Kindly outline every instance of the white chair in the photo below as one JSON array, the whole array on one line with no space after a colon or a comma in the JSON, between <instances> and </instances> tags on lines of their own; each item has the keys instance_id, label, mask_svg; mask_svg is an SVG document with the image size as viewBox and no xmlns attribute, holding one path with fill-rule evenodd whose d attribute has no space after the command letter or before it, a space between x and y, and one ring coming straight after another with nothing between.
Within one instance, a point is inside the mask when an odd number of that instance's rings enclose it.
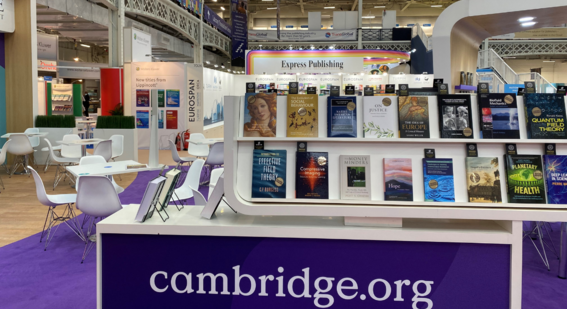
<instances>
[{"instance_id":1,"label":"white chair","mask_svg":"<svg viewBox=\"0 0 567 309\"><path fill-rule=\"evenodd\" d=\"M73 158L77 159L77 163L82 156L82 150L80 145L74 145L70 146L66 145L61 145L61 157L68 158ZM66 134L68 135L64 135L63 140L65 142L70 142L78 140L81 140L80 136L76 134Z\"/></svg>"},{"instance_id":2,"label":"white chair","mask_svg":"<svg viewBox=\"0 0 567 309\"><path fill-rule=\"evenodd\" d=\"M65 222L76 234L80 236L78 229L78 224L74 221L75 215L73 208L71 204L76 202L77 196L76 194L47 195L42 179L39 175L31 166L26 167L30 170L35 182L37 198L41 204L49 207L43 229L40 238L40 242L42 242L44 236L47 232L44 250L45 250L52 239L56 231L61 224L57 225L52 234L52 229L57 222ZM56 206L66 205L64 207L63 213L59 215L55 212ZM66 221L71 220L71 225Z\"/></svg>"},{"instance_id":3,"label":"white chair","mask_svg":"<svg viewBox=\"0 0 567 309\"><path fill-rule=\"evenodd\" d=\"M197 206L204 206L207 204L207 200L204 197L201 192L192 188L191 189L193 193L194 201L194 205Z\"/></svg>"},{"instance_id":4,"label":"white chair","mask_svg":"<svg viewBox=\"0 0 567 309\"><path fill-rule=\"evenodd\" d=\"M112 142L112 158L111 156L112 161L115 161L115 158L119 157L123 155L124 149L124 136L122 135L113 135L109 138Z\"/></svg>"},{"instance_id":5,"label":"white chair","mask_svg":"<svg viewBox=\"0 0 567 309\"><path fill-rule=\"evenodd\" d=\"M6 160L6 156L10 141L9 139L4 145L0 151L0 165L4 164ZM2 185L3 189L5 189L2 179L0 177L0 182Z\"/></svg>"},{"instance_id":6,"label":"white chair","mask_svg":"<svg viewBox=\"0 0 567 309\"><path fill-rule=\"evenodd\" d=\"M175 189L175 193L173 196L173 200L184 200L193 197L193 193L191 188L198 188L202 169L204 164L204 160L200 159L196 159L190 167L184 182L181 187Z\"/></svg>"},{"instance_id":7,"label":"white chair","mask_svg":"<svg viewBox=\"0 0 567 309\"><path fill-rule=\"evenodd\" d=\"M74 183L73 177L66 171L66 166L76 164L79 162L79 158L67 158L60 156L55 153L51 144L48 139L44 139L48 146L50 153L50 160L57 165L53 187L53 191L61 180L64 180L68 175L70 180Z\"/></svg>"},{"instance_id":8,"label":"white chair","mask_svg":"<svg viewBox=\"0 0 567 309\"><path fill-rule=\"evenodd\" d=\"M209 199L219 179L224 172L224 168L218 168L212 170L209 185L209 190L208 197Z\"/></svg>"},{"instance_id":9,"label":"white chair","mask_svg":"<svg viewBox=\"0 0 567 309\"><path fill-rule=\"evenodd\" d=\"M51 162L50 157L49 147L44 147L40 150L43 152L47 152L46 160L44 169L44 173L46 173ZM58 145L54 146L52 144L52 147L54 151L58 151L60 152L62 148L62 145ZM70 129L67 133L72 133L74 129Z\"/></svg>"},{"instance_id":10,"label":"white chair","mask_svg":"<svg viewBox=\"0 0 567 309\"><path fill-rule=\"evenodd\" d=\"M98 164L103 164L108 162L102 156L98 155L91 155L93 156L82 157L79 162L79 165ZM125 190L116 183L111 175L107 176L106 177L110 179L117 193L121 193ZM79 176L76 180L76 188L78 189L79 184L81 177Z\"/></svg>"},{"instance_id":11,"label":"white chair","mask_svg":"<svg viewBox=\"0 0 567 309\"><path fill-rule=\"evenodd\" d=\"M96 155L102 156L106 161L107 163L112 157L112 140L106 140L98 143L95 148L93 154Z\"/></svg>"},{"instance_id":12,"label":"white chair","mask_svg":"<svg viewBox=\"0 0 567 309\"><path fill-rule=\"evenodd\" d=\"M89 216L87 219L87 232L82 231L82 238L85 242L85 246L81 262L82 264L90 251L94 246L96 239L96 235L92 235L96 219L100 219L109 216L122 209L120 200L110 180L103 176L83 176L78 186L76 206L85 216Z\"/></svg>"},{"instance_id":13,"label":"white chair","mask_svg":"<svg viewBox=\"0 0 567 309\"><path fill-rule=\"evenodd\" d=\"M8 148L8 152L16 156L13 163L10 173L10 177L13 175L19 166L23 166L25 173L29 175L29 171L27 170L28 162L28 156L34 152L30 142L26 134L22 133L18 133L16 134L12 134L10 137L11 142Z\"/></svg>"},{"instance_id":14,"label":"white chair","mask_svg":"<svg viewBox=\"0 0 567 309\"><path fill-rule=\"evenodd\" d=\"M190 163L196 160L198 158L192 157L180 157L175 144L173 141L169 140L168 139L173 160L177 163L177 168L185 163Z\"/></svg>"},{"instance_id":15,"label":"white chair","mask_svg":"<svg viewBox=\"0 0 567 309\"><path fill-rule=\"evenodd\" d=\"M193 156L200 158L205 158L208 156L209 152L209 146L207 145L200 145L192 144L191 141L194 141L205 140L204 134L200 133L191 133L190 136L189 140L188 153Z\"/></svg>"},{"instance_id":16,"label":"white chair","mask_svg":"<svg viewBox=\"0 0 567 309\"><path fill-rule=\"evenodd\" d=\"M40 140L39 136L28 136L28 138L32 147L34 150L34 156L33 161L34 165L36 165L35 158L35 152L37 152L37 150L35 148L39 146L40 142ZM29 128L25 130L24 133L39 133L39 129L37 128Z\"/></svg>"}]
</instances>

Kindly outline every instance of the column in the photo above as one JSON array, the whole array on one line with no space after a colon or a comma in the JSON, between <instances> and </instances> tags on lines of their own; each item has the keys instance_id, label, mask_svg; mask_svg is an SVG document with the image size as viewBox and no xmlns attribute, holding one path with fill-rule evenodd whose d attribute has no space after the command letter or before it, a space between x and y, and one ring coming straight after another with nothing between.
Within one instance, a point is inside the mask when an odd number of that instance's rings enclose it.
<instances>
[{"instance_id":1,"label":"column","mask_svg":"<svg viewBox=\"0 0 567 309\"><path fill-rule=\"evenodd\" d=\"M363 5L363 0L359 0L358 3L358 21L359 19L358 26L358 49L362 49L362 23Z\"/></svg>"},{"instance_id":2,"label":"column","mask_svg":"<svg viewBox=\"0 0 567 309\"><path fill-rule=\"evenodd\" d=\"M110 8L108 9L109 19L108 35L109 39L109 67L119 67L123 66L124 61L123 54L123 40L124 18L124 0L118 0L117 3L118 9L114 10Z\"/></svg>"}]
</instances>

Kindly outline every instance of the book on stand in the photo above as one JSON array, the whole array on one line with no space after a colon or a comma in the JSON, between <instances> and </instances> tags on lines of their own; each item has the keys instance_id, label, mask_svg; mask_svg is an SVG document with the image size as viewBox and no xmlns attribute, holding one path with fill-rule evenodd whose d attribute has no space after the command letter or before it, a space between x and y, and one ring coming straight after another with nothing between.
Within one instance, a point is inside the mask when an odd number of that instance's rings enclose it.
<instances>
[{"instance_id":1,"label":"book on stand","mask_svg":"<svg viewBox=\"0 0 567 309\"><path fill-rule=\"evenodd\" d=\"M158 176L150 181L147 186L135 218L135 220L139 222L143 222L147 219L148 215L156 205L160 192L166 180L166 178L162 176Z\"/></svg>"},{"instance_id":2,"label":"book on stand","mask_svg":"<svg viewBox=\"0 0 567 309\"><path fill-rule=\"evenodd\" d=\"M350 137L357 138L357 97L330 97L327 98L327 137Z\"/></svg>"},{"instance_id":3,"label":"book on stand","mask_svg":"<svg viewBox=\"0 0 567 309\"><path fill-rule=\"evenodd\" d=\"M396 132L398 131L397 108L397 96L370 96L363 98L363 126L364 138L396 138Z\"/></svg>"},{"instance_id":4,"label":"book on stand","mask_svg":"<svg viewBox=\"0 0 567 309\"><path fill-rule=\"evenodd\" d=\"M429 105L427 97L406 96L404 97L399 97L399 104L398 108L399 114L399 138L430 138L429 117Z\"/></svg>"},{"instance_id":5,"label":"book on stand","mask_svg":"<svg viewBox=\"0 0 567 309\"><path fill-rule=\"evenodd\" d=\"M328 152L296 152L296 186L295 190L296 194L296 198L328 199Z\"/></svg>"},{"instance_id":6,"label":"book on stand","mask_svg":"<svg viewBox=\"0 0 567 309\"><path fill-rule=\"evenodd\" d=\"M422 158L423 166L424 184L425 202L455 202L454 184L453 165L453 160L450 158Z\"/></svg>"},{"instance_id":7,"label":"book on stand","mask_svg":"<svg viewBox=\"0 0 567 309\"><path fill-rule=\"evenodd\" d=\"M466 164L467 190L468 192L469 202L484 203L501 203L502 201L500 180L499 163L497 157L466 157Z\"/></svg>"},{"instance_id":8,"label":"book on stand","mask_svg":"<svg viewBox=\"0 0 567 309\"><path fill-rule=\"evenodd\" d=\"M507 193L508 197L508 203L521 203L546 204L546 199L543 169L542 160L540 155L505 155L504 158L506 166Z\"/></svg>"},{"instance_id":9,"label":"book on stand","mask_svg":"<svg viewBox=\"0 0 567 309\"><path fill-rule=\"evenodd\" d=\"M493 93L488 94L479 94L478 96L480 113L479 112L480 124L480 133L482 139L520 139L517 102L515 94Z\"/></svg>"},{"instance_id":10,"label":"book on stand","mask_svg":"<svg viewBox=\"0 0 567 309\"><path fill-rule=\"evenodd\" d=\"M277 121L277 93L246 93L245 95L243 115L244 113L243 137L276 137Z\"/></svg>"},{"instance_id":11,"label":"book on stand","mask_svg":"<svg viewBox=\"0 0 567 309\"><path fill-rule=\"evenodd\" d=\"M471 102L471 95L438 95L439 120L440 138L474 138L472 123Z\"/></svg>"},{"instance_id":12,"label":"book on stand","mask_svg":"<svg viewBox=\"0 0 567 309\"><path fill-rule=\"evenodd\" d=\"M253 154L252 193L252 198L286 198L286 168L287 150L276 150L254 149Z\"/></svg>"},{"instance_id":13,"label":"book on stand","mask_svg":"<svg viewBox=\"0 0 567 309\"><path fill-rule=\"evenodd\" d=\"M340 175L341 199L358 200L371 200L371 189L370 156L368 155L339 155L340 165Z\"/></svg>"},{"instance_id":14,"label":"book on stand","mask_svg":"<svg viewBox=\"0 0 567 309\"><path fill-rule=\"evenodd\" d=\"M287 137L318 137L318 95L287 95Z\"/></svg>"},{"instance_id":15,"label":"book on stand","mask_svg":"<svg viewBox=\"0 0 567 309\"><path fill-rule=\"evenodd\" d=\"M413 201L412 167L412 160L408 158L383 158L384 172L384 199L387 201Z\"/></svg>"},{"instance_id":16,"label":"book on stand","mask_svg":"<svg viewBox=\"0 0 567 309\"><path fill-rule=\"evenodd\" d=\"M165 173L166 180L165 182L159 198L159 203L156 207L158 211L161 211L162 207L167 207L170 200L174 192L176 183L181 174L181 170L175 169L175 168Z\"/></svg>"},{"instance_id":17,"label":"book on stand","mask_svg":"<svg viewBox=\"0 0 567 309\"><path fill-rule=\"evenodd\" d=\"M544 161L548 204L567 204L567 156L559 155L544 155L543 157Z\"/></svg>"},{"instance_id":18,"label":"book on stand","mask_svg":"<svg viewBox=\"0 0 567 309\"><path fill-rule=\"evenodd\" d=\"M525 93L524 98L525 115L527 126L527 133L528 139L563 139L567 138L567 134L565 130L565 124L566 116L564 95L558 94L536 93Z\"/></svg>"}]
</instances>

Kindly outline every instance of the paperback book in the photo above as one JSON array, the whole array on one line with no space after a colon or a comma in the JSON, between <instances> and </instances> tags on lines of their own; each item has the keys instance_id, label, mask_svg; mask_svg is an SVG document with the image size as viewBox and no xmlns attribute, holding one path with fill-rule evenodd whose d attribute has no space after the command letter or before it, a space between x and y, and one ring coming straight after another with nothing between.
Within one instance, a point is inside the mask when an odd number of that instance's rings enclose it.
<instances>
[{"instance_id":1,"label":"paperback book","mask_svg":"<svg viewBox=\"0 0 567 309\"><path fill-rule=\"evenodd\" d=\"M277 93L246 93L245 97L243 115L244 113L244 120L243 137L275 137L277 128Z\"/></svg>"},{"instance_id":2,"label":"paperback book","mask_svg":"<svg viewBox=\"0 0 567 309\"><path fill-rule=\"evenodd\" d=\"M296 152L296 198L328 199L328 152Z\"/></svg>"},{"instance_id":3,"label":"paperback book","mask_svg":"<svg viewBox=\"0 0 567 309\"><path fill-rule=\"evenodd\" d=\"M480 130L481 138L486 139L520 139L517 102L515 94L493 93L488 94L479 94L480 122Z\"/></svg>"},{"instance_id":4,"label":"paperback book","mask_svg":"<svg viewBox=\"0 0 567 309\"><path fill-rule=\"evenodd\" d=\"M252 198L286 198L286 166L287 150L271 150L255 149L253 153L252 194Z\"/></svg>"},{"instance_id":5,"label":"paperback book","mask_svg":"<svg viewBox=\"0 0 567 309\"><path fill-rule=\"evenodd\" d=\"M547 193L548 204L567 204L567 156L557 155L544 155L543 158L544 158Z\"/></svg>"},{"instance_id":6,"label":"paperback book","mask_svg":"<svg viewBox=\"0 0 567 309\"><path fill-rule=\"evenodd\" d=\"M566 116L564 95L558 94L530 93L526 93L524 96L525 113L527 125L527 135L529 139L563 139L567 138L567 134L565 131L565 124Z\"/></svg>"},{"instance_id":7,"label":"paperback book","mask_svg":"<svg viewBox=\"0 0 567 309\"><path fill-rule=\"evenodd\" d=\"M427 97L406 96L404 97L399 97L399 136L402 138L430 138L429 117L429 106Z\"/></svg>"},{"instance_id":8,"label":"paperback book","mask_svg":"<svg viewBox=\"0 0 567 309\"><path fill-rule=\"evenodd\" d=\"M542 160L540 155L505 155L507 182L508 203L522 203L545 204L546 200Z\"/></svg>"},{"instance_id":9,"label":"paperback book","mask_svg":"<svg viewBox=\"0 0 567 309\"><path fill-rule=\"evenodd\" d=\"M473 132L471 110L471 99L470 95L438 95L439 118L440 138L473 138Z\"/></svg>"},{"instance_id":10,"label":"paperback book","mask_svg":"<svg viewBox=\"0 0 567 309\"><path fill-rule=\"evenodd\" d=\"M287 137L318 137L318 95L287 95Z\"/></svg>"},{"instance_id":11,"label":"paperback book","mask_svg":"<svg viewBox=\"0 0 567 309\"><path fill-rule=\"evenodd\" d=\"M397 96L372 96L370 97L364 97L363 118L363 130L365 138L395 138L396 136L397 127L398 123L396 115L396 106Z\"/></svg>"},{"instance_id":12,"label":"paperback book","mask_svg":"<svg viewBox=\"0 0 567 309\"><path fill-rule=\"evenodd\" d=\"M371 190L370 155L364 155L359 156L351 155L342 155L339 157L340 163L340 171L341 199L360 200L371 200Z\"/></svg>"},{"instance_id":13,"label":"paperback book","mask_svg":"<svg viewBox=\"0 0 567 309\"><path fill-rule=\"evenodd\" d=\"M453 160L449 158L422 158L423 166L424 184L425 202L455 202L454 184L453 165Z\"/></svg>"},{"instance_id":14,"label":"paperback book","mask_svg":"<svg viewBox=\"0 0 567 309\"><path fill-rule=\"evenodd\" d=\"M150 181L147 186L145 191L137 213L135 219L136 221L140 222L144 222L151 213L156 206L159 195L164 183L166 180L166 178L162 176L158 176Z\"/></svg>"},{"instance_id":15,"label":"paperback book","mask_svg":"<svg viewBox=\"0 0 567 309\"><path fill-rule=\"evenodd\" d=\"M327 137L357 137L357 102L356 97L327 97Z\"/></svg>"},{"instance_id":16,"label":"paperback book","mask_svg":"<svg viewBox=\"0 0 567 309\"><path fill-rule=\"evenodd\" d=\"M174 168L165 174L166 179L163 187L159 197L159 203L156 207L158 211L162 211L162 207L167 207L174 193L176 184L178 180L181 175L181 170L180 170Z\"/></svg>"},{"instance_id":17,"label":"paperback book","mask_svg":"<svg viewBox=\"0 0 567 309\"><path fill-rule=\"evenodd\" d=\"M386 201L413 201L412 167L412 161L408 158L384 158L383 165L384 163L384 197Z\"/></svg>"},{"instance_id":18,"label":"paperback book","mask_svg":"<svg viewBox=\"0 0 567 309\"><path fill-rule=\"evenodd\" d=\"M469 202L486 203L502 203L499 169L498 157L467 157L466 160L467 186Z\"/></svg>"}]
</instances>

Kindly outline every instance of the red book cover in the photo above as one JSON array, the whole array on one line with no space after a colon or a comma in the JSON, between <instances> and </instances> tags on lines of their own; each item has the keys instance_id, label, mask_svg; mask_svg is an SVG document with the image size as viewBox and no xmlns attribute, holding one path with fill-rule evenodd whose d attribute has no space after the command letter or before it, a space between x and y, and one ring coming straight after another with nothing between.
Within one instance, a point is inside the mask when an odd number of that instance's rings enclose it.
<instances>
[{"instance_id":1,"label":"red book cover","mask_svg":"<svg viewBox=\"0 0 567 309\"><path fill-rule=\"evenodd\" d=\"M166 110L166 129L178 129L178 115L177 110Z\"/></svg>"}]
</instances>

